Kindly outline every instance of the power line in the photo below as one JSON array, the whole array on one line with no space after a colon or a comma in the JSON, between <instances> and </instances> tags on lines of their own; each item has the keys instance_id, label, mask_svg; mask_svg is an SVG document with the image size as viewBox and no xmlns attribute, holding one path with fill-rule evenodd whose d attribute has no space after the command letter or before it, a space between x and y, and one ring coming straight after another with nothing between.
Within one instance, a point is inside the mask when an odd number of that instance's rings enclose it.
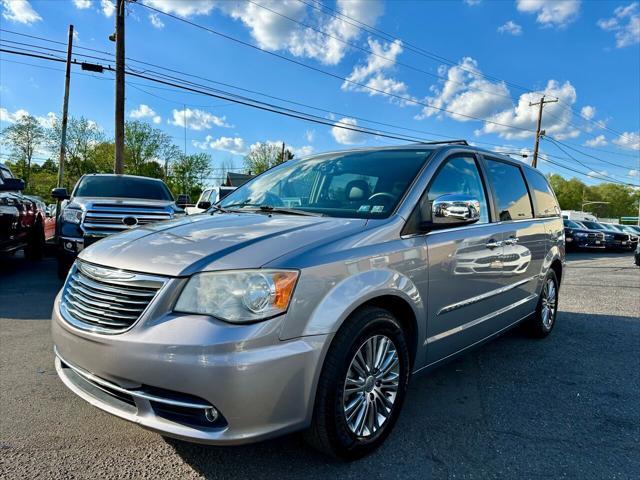
<instances>
[{"instance_id":1,"label":"power line","mask_svg":"<svg viewBox=\"0 0 640 480\"><path fill-rule=\"evenodd\" d=\"M417 100L413 98L396 94L361 83L354 81L342 76L322 69L274 52L264 49L258 46L189 20L155 8L139 1L135 4L190 25L239 44L297 65L316 72L371 91L383 95L400 100L404 102L411 103L454 115L461 117L479 121L504 127L533 133L533 130L525 128L494 121L487 119L460 113Z\"/></svg>"},{"instance_id":2,"label":"power line","mask_svg":"<svg viewBox=\"0 0 640 480\"><path fill-rule=\"evenodd\" d=\"M464 67L457 62L429 51L398 37L356 19L334 9L316 0L310 0L314 3L309 3L304 0L297 1L325 14L369 33L387 41L394 40L402 41L403 45L409 47L409 50L424 56L433 60L440 61L450 66L456 66L466 72L489 80L501 82L519 89L526 92L534 92L538 89L528 87L474 70ZM603 126L579 112L579 116L595 125L628 139L625 135L617 131L606 126ZM568 110L575 114L572 106L558 97L559 102L565 105Z\"/></svg>"},{"instance_id":3,"label":"power line","mask_svg":"<svg viewBox=\"0 0 640 480\"><path fill-rule=\"evenodd\" d=\"M554 139L550 137L542 137L555 143L560 144L573 151L600 162L613 166L626 169L631 167L627 165L622 165L602 159L593 155L581 151L569 145L558 140Z\"/></svg>"}]
</instances>

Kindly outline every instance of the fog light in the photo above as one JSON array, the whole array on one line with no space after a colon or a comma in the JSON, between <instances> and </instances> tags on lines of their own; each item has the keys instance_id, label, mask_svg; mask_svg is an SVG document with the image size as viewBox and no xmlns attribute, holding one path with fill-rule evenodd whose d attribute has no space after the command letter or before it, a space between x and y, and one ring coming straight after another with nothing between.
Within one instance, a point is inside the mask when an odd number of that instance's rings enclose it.
<instances>
[{"instance_id":1,"label":"fog light","mask_svg":"<svg viewBox=\"0 0 640 480\"><path fill-rule=\"evenodd\" d=\"M71 242L65 242L65 248L68 250L73 251L74 249L74 244Z\"/></svg>"},{"instance_id":2,"label":"fog light","mask_svg":"<svg viewBox=\"0 0 640 480\"><path fill-rule=\"evenodd\" d=\"M215 408L211 407L212 408L206 408L205 411L205 416L206 420L212 423L216 421L217 420L219 416L219 412Z\"/></svg>"}]
</instances>

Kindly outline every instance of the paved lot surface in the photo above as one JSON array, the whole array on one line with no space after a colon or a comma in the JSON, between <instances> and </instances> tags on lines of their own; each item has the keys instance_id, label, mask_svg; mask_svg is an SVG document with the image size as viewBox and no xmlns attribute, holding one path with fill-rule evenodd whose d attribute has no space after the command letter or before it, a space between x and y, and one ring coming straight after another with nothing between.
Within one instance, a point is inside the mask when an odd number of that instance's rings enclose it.
<instances>
[{"instance_id":1,"label":"paved lot surface","mask_svg":"<svg viewBox=\"0 0 640 480\"><path fill-rule=\"evenodd\" d=\"M571 254L561 296L559 319L552 336L542 341L529 340L517 329L430 374L414 379L398 425L382 449L370 457L348 465L331 461L305 446L297 435L246 447L220 448L193 445L163 438L97 410L67 391L54 373L48 320L53 299L60 285L55 276L55 264L51 259L31 268L19 257L0 263L0 478L275 478L463 478L640 478L640 269L633 266L630 254Z\"/></svg>"}]
</instances>

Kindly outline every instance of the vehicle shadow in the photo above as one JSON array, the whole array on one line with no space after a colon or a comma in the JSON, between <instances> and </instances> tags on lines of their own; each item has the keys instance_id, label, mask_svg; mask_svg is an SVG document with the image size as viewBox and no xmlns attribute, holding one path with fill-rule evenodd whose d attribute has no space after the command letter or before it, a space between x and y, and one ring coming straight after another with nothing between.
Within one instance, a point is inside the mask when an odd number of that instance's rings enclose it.
<instances>
[{"instance_id":1,"label":"vehicle shadow","mask_svg":"<svg viewBox=\"0 0 640 480\"><path fill-rule=\"evenodd\" d=\"M229 477L246 478L254 474L261 478L300 478L312 475L318 478L481 478L494 477L499 472L510 478L575 476L597 465L592 478L600 478L617 462L616 468L631 468L621 449L633 449L633 432L640 418L632 405L640 392L640 382L629 382L640 375L630 361L635 347L629 337L630 328L640 336L640 319L628 317L561 312L554 334L543 340L532 340L518 327L497 339L463 355L429 374L413 378L398 424L383 446L370 456L352 463L342 463L318 453L303 443L302 436L297 434L252 445L233 447L202 446L172 439L165 439L179 456L199 474L208 479ZM540 455L551 443L556 453ZM599 451L586 458L582 448ZM607 423L612 410L616 411L616 418ZM592 378L598 378L598 386L593 385Z\"/></svg>"},{"instance_id":2,"label":"vehicle shadow","mask_svg":"<svg viewBox=\"0 0 640 480\"><path fill-rule=\"evenodd\" d=\"M634 252L630 250L624 251L594 250L572 250L567 252L567 256L566 258L569 264L575 261L601 260L604 259L614 259L629 258L631 264L633 265L633 258ZM592 264L591 268L596 268Z\"/></svg>"},{"instance_id":3,"label":"vehicle shadow","mask_svg":"<svg viewBox=\"0 0 640 480\"><path fill-rule=\"evenodd\" d=\"M46 257L40 261L35 262L27 261L21 253L11 256L0 256L0 318L7 318L23 320L50 320L54 299L62 285L62 281L58 280L55 259Z\"/></svg>"}]
</instances>

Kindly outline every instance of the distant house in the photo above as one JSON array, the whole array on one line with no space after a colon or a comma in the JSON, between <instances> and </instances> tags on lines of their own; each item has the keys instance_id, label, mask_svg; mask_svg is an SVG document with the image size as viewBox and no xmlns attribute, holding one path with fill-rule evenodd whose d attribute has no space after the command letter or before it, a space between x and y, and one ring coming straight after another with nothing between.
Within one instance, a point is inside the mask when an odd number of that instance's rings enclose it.
<instances>
[{"instance_id":1,"label":"distant house","mask_svg":"<svg viewBox=\"0 0 640 480\"><path fill-rule=\"evenodd\" d=\"M225 183L224 181L223 186L238 187L255 177L254 175L241 173L228 172L226 178Z\"/></svg>"}]
</instances>

